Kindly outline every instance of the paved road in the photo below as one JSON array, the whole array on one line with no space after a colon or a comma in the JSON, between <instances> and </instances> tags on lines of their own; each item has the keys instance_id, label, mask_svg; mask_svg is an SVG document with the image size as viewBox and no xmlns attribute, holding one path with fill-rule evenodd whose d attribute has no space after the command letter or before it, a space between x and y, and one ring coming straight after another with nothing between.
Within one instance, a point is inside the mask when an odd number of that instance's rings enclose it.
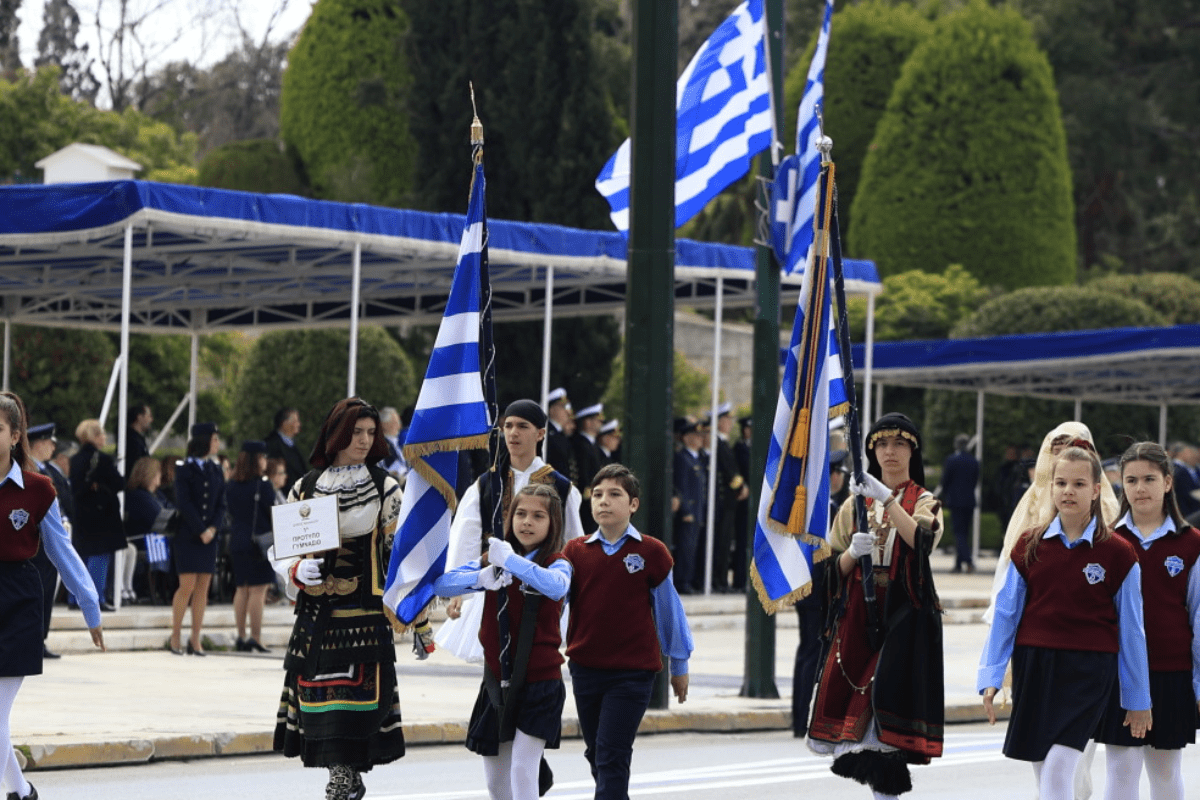
<instances>
[{"instance_id":1,"label":"paved road","mask_svg":"<svg viewBox=\"0 0 1200 800\"><path fill-rule=\"evenodd\" d=\"M749 734L669 734L644 737L638 740L631 797L642 799L675 798L682 800L769 800L801 797L869 798L869 791L829 774L828 761L810 755L801 743L782 732ZM44 772L31 776L44 797L60 800L207 800L214 797L276 797L319 798L323 795L324 771L302 769L297 762L269 755L250 757L155 763L143 766ZM929 766L914 769L914 798L944 800L1006 800L1032 796L1032 771L1028 764L1006 760L1000 752L1004 726L964 725L949 728L946 755ZM480 760L459 745L415 748L399 763L380 768L367 776L367 800L486 800ZM594 790L577 740L548 755L557 781L547 800L589 800ZM1200 786L1200 748L1185 750L1184 784ZM1097 800L1103 796L1103 750L1093 766Z\"/></svg>"}]
</instances>

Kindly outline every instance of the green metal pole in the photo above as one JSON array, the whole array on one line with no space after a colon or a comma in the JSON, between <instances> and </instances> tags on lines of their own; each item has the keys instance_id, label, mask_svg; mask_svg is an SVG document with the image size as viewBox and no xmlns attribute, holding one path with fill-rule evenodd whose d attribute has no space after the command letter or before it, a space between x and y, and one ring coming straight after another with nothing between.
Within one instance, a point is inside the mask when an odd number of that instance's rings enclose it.
<instances>
[{"instance_id":1,"label":"green metal pole","mask_svg":"<svg viewBox=\"0 0 1200 800\"><path fill-rule=\"evenodd\" d=\"M764 466L768 452L779 384L780 311L779 294L780 289L779 270L770 247L761 244L756 247L756 281L757 297L754 326L753 387L752 398L753 418L751 493L749 507L751 515L750 530L754 531ZM744 674L741 696L759 698L779 698L775 680L775 620L764 612L754 588L748 580ZM783 0L766 0L765 11L770 51L769 56L777 131L783 131L783 85L782 66ZM759 156L759 175L769 179L775 174L770 153ZM766 184L759 181L759 207L769 207ZM751 535L746 558L749 564L753 553L753 539Z\"/></svg>"},{"instance_id":2,"label":"green metal pole","mask_svg":"<svg viewBox=\"0 0 1200 800\"><path fill-rule=\"evenodd\" d=\"M674 284L675 87L677 50L677 3L660 0L635 0L633 18L633 85L631 117L631 183L625 343L626 462L641 482L641 503L633 521L638 530L662 539L669 548L672 542L672 389ZM669 695L665 669L655 687L651 708L667 708Z\"/></svg>"}]
</instances>

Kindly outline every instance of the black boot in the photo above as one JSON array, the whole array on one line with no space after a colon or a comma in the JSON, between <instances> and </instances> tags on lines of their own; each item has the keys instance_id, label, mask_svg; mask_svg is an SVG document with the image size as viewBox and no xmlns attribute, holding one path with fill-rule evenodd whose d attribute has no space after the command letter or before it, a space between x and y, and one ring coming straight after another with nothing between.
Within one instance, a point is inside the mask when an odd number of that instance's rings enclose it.
<instances>
[{"instance_id":1,"label":"black boot","mask_svg":"<svg viewBox=\"0 0 1200 800\"><path fill-rule=\"evenodd\" d=\"M38 792L34 786L30 783L30 793L23 798L18 796L17 792L8 792L6 800L39 800Z\"/></svg>"}]
</instances>

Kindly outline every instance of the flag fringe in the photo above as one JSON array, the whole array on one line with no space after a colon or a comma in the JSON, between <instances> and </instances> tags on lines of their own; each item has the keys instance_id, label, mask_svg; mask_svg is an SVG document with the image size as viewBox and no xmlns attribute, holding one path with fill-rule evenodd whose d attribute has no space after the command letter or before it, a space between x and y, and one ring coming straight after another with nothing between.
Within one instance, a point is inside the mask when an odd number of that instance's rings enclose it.
<instances>
[{"instance_id":1,"label":"flag fringe","mask_svg":"<svg viewBox=\"0 0 1200 800\"><path fill-rule=\"evenodd\" d=\"M812 592L812 580L808 582L778 599L772 599L767 592L761 577L757 569L757 565L752 562L751 567L751 580L765 613L769 615L773 615L778 612L793 607L795 603L808 597Z\"/></svg>"},{"instance_id":2,"label":"flag fringe","mask_svg":"<svg viewBox=\"0 0 1200 800\"><path fill-rule=\"evenodd\" d=\"M440 493L447 503L451 514L455 513L457 506L457 495L454 487L449 485L436 470L431 467L423 457L436 452L456 452L472 449L487 449L489 434L480 434L474 436L440 440L409 445L403 448L404 454L412 469L416 471L435 489Z\"/></svg>"}]
</instances>

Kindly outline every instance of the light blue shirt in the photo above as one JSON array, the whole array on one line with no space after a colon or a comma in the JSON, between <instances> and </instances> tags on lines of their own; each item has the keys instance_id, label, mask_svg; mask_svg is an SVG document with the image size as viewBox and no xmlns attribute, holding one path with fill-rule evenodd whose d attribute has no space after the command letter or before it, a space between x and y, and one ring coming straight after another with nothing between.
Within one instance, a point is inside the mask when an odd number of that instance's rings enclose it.
<instances>
[{"instance_id":1,"label":"light blue shirt","mask_svg":"<svg viewBox=\"0 0 1200 800\"><path fill-rule=\"evenodd\" d=\"M670 659L670 675L675 676L688 674L688 660L694 648L692 637L682 602L673 584L672 576L669 572L667 577L657 586L652 589L652 605L661 649ZM629 525L624 533L614 542L609 542L598 530L583 541L588 544L599 542L606 556L614 556L621 550L627 539L642 540L642 536L633 525Z\"/></svg>"},{"instance_id":2,"label":"light blue shirt","mask_svg":"<svg viewBox=\"0 0 1200 800\"><path fill-rule=\"evenodd\" d=\"M1197 697L1200 697L1200 561L1191 565L1186 596L1186 607L1191 624L1192 640L1191 648L1193 659L1193 689ZM1162 525L1150 535L1144 537L1133 521L1131 512L1127 512L1126 516L1117 524L1133 532L1141 539L1140 544L1143 550L1149 550L1153 542L1177 530L1174 521L1168 516Z\"/></svg>"},{"instance_id":3,"label":"light blue shirt","mask_svg":"<svg viewBox=\"0 0 1200 800\"><path fill-rule=\"evenodd\" d=\"M1142 604L1140 565L1134 563L1113 600L1118 614L1119 639L1118 644L1118 673L1121 695L1121 707L1127 710L1150 710L1149 673ZM1010 564L995 604L995 616L981 657L977 680L977 690L981 694L989 687L998 688L1002 686L1005 671L1014 649L1016 635L1027 598L1027 584L1014 565ZM1096 524L1093 518L1081 537L1073 542L1067 539L1062 529L1060 519L1056 516L1043 535L1043 539L1058 538L1066 548L1072 549L1086 543L1092 547Z\"/></svg>"},{"instance_id":4,"label":"light blue shirt","mask_svg":"<svg viewBox=\"0 0 1200 800\"><path fill-rule=\"evenodd\" d=\"M537 555L536 549L525 557L519 555L506 561L505 570L549 599L557 601L565 597L569 590L572 572L571 564L564 559L558 559L548 567L542 567L530 560ZM475 559L462 566L444 574L435 580L433 588L435 594L442 597L451 597L482 590L478 585L481 571L481 559Z\"/></svg>"},{"instance_id":5,"label":"light blue shirt","mask_svg":"<svg viewBox=\"0 0 1200 800\"><path fill-rule=\"evenodd\" d=\"M78 554L71 543L70 538L63 525L57 497L39 525L41 540L47 555L62 576L63 582L79 604L88 627L95 628L101 626L101 616L98 593L91 578ZM14 462L9 471L0 482L0 486L9 481L24 490L24 477L20 466Z\"/></svg>"}]
</instances>

